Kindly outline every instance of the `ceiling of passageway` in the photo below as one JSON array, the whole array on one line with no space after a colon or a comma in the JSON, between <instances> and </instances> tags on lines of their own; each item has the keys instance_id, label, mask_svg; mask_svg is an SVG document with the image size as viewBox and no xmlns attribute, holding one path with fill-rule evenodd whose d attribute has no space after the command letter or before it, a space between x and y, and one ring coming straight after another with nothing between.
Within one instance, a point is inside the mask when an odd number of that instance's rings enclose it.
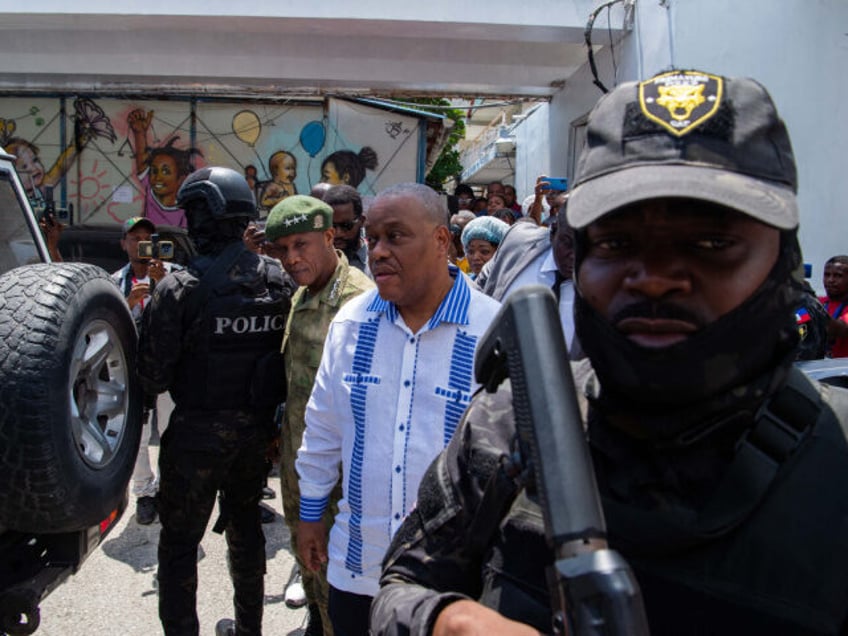
<instances>
[{"instance_id":1,"label":"ceiling of passageway","mask_svg":"<svg viewBox=\"0 0 848 636\"><path fill-rule=\"evenodd\" d=\"M583 27L576 18L567 26L380 20L323 19L180 15L54 14L0 13L0 90L47 89L154 91L223 94L248 92L257 95L317 95L331 93L385 95L433 93L458 96L510 96L547 97L560 90L571 74L586 62Z\"/></svg>"}]
</instances>

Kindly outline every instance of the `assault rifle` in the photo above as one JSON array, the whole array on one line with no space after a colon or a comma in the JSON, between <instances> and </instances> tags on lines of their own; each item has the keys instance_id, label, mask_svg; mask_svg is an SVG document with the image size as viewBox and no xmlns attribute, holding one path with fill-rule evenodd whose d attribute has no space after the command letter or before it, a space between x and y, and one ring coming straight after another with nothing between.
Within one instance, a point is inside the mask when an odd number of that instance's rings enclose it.
<instances>
[{"instance_id":1,"label":"assault rifle","mask_svg":"<svg viewBox=\"0 0 848 636\"><path fill-rule=\"evenodd\" d=\"M566 346L554 297L550 290L539 285L522 288L509 296L480 343L475 366L476 379L493 393L505 378L510 377L514 414L523 464L535 478L536 489L543 512L547 543L554 552L555 562L548 575L554 633L580 636L645 635L649 634L639 586L626 561L616 552L607 547L605 522L578 404Z\"/></svg>"}]
</instances>

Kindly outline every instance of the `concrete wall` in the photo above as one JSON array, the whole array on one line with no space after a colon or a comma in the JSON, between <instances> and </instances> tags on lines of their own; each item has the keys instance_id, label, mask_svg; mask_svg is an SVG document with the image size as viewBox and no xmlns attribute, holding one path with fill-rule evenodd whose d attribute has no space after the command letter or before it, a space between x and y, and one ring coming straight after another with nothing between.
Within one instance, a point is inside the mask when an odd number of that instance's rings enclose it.
<instances>
[{"instance_id":1,"label":"concrete wall","mask_svg":"<svg viewBox=\"0 0 848 636\"><path fill-rule=\"evenodd\" d=\"M659 5L659 0L637 0L635 29L614 48L619 81L644 78L671 67L694 68L725 75L754 77L768 88L791 134L799 171L799 201L801 209L801 239L806 261L813 265L812 284L820 290L823 263L831 254L848 253L848 228L845 211L848 194L848 179L844 178L843 149L848 148L848 81L848 4L843 0L709 0L668 0L668 10ZM550 107L551 143L555 149L550 168L558 171L566 160L568 124L591 108L601 93L593 85L588 63L569 79L564 90L554 96ZM610 87L614 84L609 46L597 56L602 81ZM596 28L596 39L601 44L604 30Z\"/></svg>"},{"instance_id":2,"label":"concrete wall","mask_svg":"<svg viewBox=\"0 0 848 636\"><path fill-rule=\"evenodd\" d=\"M552 156L557 153L550 134L549 122L551 109L548 103L542 103L515 129L516 145L515 172L515 187L519 204L526 197L534 193L536 178L542 174L554 175L550 168Z\"/></svg>"}]
</instances>

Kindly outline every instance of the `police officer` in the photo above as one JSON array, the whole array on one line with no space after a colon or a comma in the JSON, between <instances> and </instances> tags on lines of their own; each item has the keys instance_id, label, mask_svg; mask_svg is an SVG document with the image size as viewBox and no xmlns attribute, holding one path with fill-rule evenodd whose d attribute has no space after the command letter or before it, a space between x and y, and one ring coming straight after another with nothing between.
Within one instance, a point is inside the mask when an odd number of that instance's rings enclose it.
<instances>
[{"instance_id":1,"label":"police officer","mask_svg":"<svg viewBox=\"0 0 848 636\"><path fill-rule=\"evenodd\" d=\"M189 233L200 253L186 268L158 284L143 318L139 349L139 373L148 391L157 393L169 390L175 404L168 428L161 440L159 510L162 527L158 548L159 614L166 635L197 635L199 627L196 611L197 549L219 495L221 514L215 528L225 530L234 589L235 621L224 619L216 628L219 634L260 635L263 608L265 555L259 503L264 476L264 457L274 434L273 415L275 405L285 397L273 389L284 386L279 350L294 286L275 259L248 251L241 238L256 209L254 195L243 176L229 168L211 167L196 171L185 180L178 193L178 205L186 211Z\"/></svg>"}]
</instances>

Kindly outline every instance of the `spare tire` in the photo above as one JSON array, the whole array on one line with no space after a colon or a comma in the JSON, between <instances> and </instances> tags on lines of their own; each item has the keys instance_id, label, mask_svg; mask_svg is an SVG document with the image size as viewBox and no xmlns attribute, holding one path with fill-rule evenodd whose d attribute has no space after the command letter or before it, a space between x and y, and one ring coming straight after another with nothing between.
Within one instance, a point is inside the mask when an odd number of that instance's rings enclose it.
<instances>
[{"instance_id":1,"label":"spare tire","mask_svg":"<svg viewBox=\"0 0 848 636\"><path fill-rule=\"evenodd\" d=\"M24 532L70 532L95 525L105 519L122 501L133 469L141 432L142 394L135 371L136 329L124 298L105 271L88 263L38 264L15 269L0 277L0 526Z\"/></svg>"}]
</instances>

